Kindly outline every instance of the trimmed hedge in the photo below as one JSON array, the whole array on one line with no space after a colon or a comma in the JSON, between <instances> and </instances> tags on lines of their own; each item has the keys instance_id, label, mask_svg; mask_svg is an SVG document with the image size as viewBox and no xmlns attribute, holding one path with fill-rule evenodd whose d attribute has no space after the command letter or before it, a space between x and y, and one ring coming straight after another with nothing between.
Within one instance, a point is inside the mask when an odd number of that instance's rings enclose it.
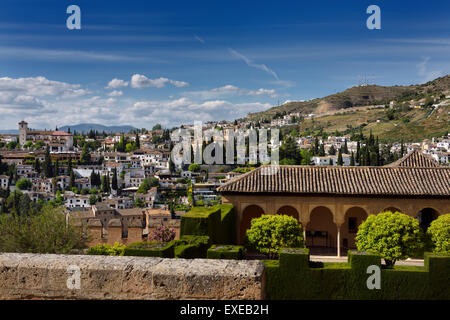
<instances>
[{"instance_id":1,"label":"trimmed hedge","mask_svg":"<svg viewBox=\"0 0 450 320\"><path fill-rule=\"evenodd\" d=\"M161 244L165 246L159 248L155 246L161 245L157 243L141 242L138 242L131 244L124 249L124 256L142 256L151 257L174 258L174 243L170 242L166 244Z\"/></svg>"},{"instance_id":2,"label":"trimmed hedge","mask_svg":"<svg viewBox=\"0 0 450 320\"><path fill-rule=\"evenodd\" d=\"M217 207L194 207L187 213L181 217L180 232L180 238L186 235L209 236L212 242L215 243L217 236L219 232L221 221L221 209Z\"/></svg>"},{"instance_id":3,"label":"trimmed hedge","mask_svg":"<svg viewBox=\"0 0 450 320\"><path fill-rule=\"evenodd\" d=\"M211 243L235 244L235 228L236 219L233 205L227 204L223 205L218 205L211 207L195 207L193 208L181 218L180 231L180 238L187 235L209 236Z\"/></svg>"},{"instance_id":4,"label":"trimmed hedge","mask_svg":"<svg viewBox=\"0 0 450 320\"><path fill-rule=\"evenodd\" d=\"M450 299L450 256L431 254L426 254L425 267L403 266L396 266L390 269L386 269L381 266L381 258L371 253L349 252L348 263L314 263L309 260L309 249L282 249L279 256L279 260L265 260L266 270L266 298L271 299L305 299L310 300L321 299L325 300L340 299L364 300L371 299L402 300L429 299ZM381 269L381 290L374 289L370 291L367 287L367 279L371 274L366 273L369 265L378 265Z\"/></svg>"},{"instance_id":5,"label":"trimmed hedge","mask_svg":"<svg viewBox=\"0 0 450 320\"><path fill-rule=\"evenodd\" d=\"M236 236L236 217L235 213L234 206L230 204L224 204L219 206L221 210L221 223L220 227L218 231L217 239L217 243L226 244L235 244Z\"/></svg>"},{"instance_id":6,"label":"trimmed hedge","mask_svg":"<svg viewBox=\"0 0 450 320\"><path fill-rule=\"evenodd\" d=\"M243 246L225 245L212 245L207 251L207 258L210 259L227 259L240 260L243 258L244 248Z\"/></svg>"},{"instance_id":7,"label":"trimmed hedge","mask_svg":"<svg viewBox=\"0 0 450 320\"><path fill-rule=\"evenodd\" d=\"M93 246L88 248L87 253L89 255L105 255L120 256L124 255L124 250L126 246L118 243L116 242L113 246L109 244L101 244Z\"/></svg>"},{"instance_id":8,"label":"trimmed hedge","mask_svg":"<svg viewBox=\"0 0 450 320\"><path fill-rule=\"evenodd\" d=\"M174 246L174 257L179 258L193 259L196 258L206 258L206 253L208 248L210 244L210 238L207 236L202 236L184 235L178 240L173 240L172 243Z\"/></svg>"}]
</instances>

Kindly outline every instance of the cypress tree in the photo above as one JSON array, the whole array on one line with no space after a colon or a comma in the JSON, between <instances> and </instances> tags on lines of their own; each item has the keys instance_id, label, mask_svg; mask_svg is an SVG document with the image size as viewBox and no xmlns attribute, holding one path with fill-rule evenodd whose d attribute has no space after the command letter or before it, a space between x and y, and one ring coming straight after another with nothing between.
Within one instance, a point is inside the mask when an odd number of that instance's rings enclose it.
<instances>
[{"instance_id":1,"label":"cypress tree","mask_svg":"<svg viewBox=\"0 0 450 320\"><path fill-rule=\"evenodd\" d=\"M58 176L59 174L59 160L57 159L55 163L54 172L55 176Z\"/></svg>"},{"instance_id":2,"label":"cypress tree","mask_svg":"<svg viewBox=\"0 0 450 320\"><path fill-rule=\"evenodd\" d=\"M349 150L348 152L347 140L345 140L344 147L343 148L343 152L344 154L348 154Z\"/></svg>"},{"instance_id":3,"label":"cypress tree","mask_svg":"<svg viewBox=\"0 0 450 320\"><path fill-rule=\"evenodd\" d=\"M107 192L107 188L106 177L104 174L101 179L102 180L101 187L102 192L105 193Z\"/></svg>"},{"instance_id":4,"label":"cypress tree","mask_svg":"<svg viewBox=\"0 0 450 320\"><path fill-rule=\"evenodd\" d=\"M53 177L53 170L52 163L50 155L50 150L48 145L47 144L45 157L44 164L44 173L47 178Z\"/></svg>"},{"instance_id":5,"label":"cypress tree","mask_svg":"<svg viewBox=\"0 0 450 320\"><path fill-rule=\"evenodd\" d=\"M356 161L360 167L361 164L361 158L360 145L360 141L357 142L356 158Z\"/></svg>"},{"instance_id":6,"label":"cypress tree","mask_svg":"<svg viewBox=\"0 0 450 320\"><path fill-rule=\"evenodd\" d=\"M140 149L140 142L139 135L140 134L136 133L136 139L135 137L136 141L135 144L137 149Z\"/></svg>"},{"instance_id":7,"label":"cypress tree","mask_svg":"<svg viewBox=\"0 0 450 320\"><path fill-rule=\"evenodd\" d=\"M75 182L74 173L72 169L69 174L70 174L70 181L69 185L70 189L74 188L75 186Z\"/></svg>"},{"instance_id":8,"label":"cypress tree","mask_svg":"<svg viewBox=\"0 0 450 320\"><path fill-rule=\"evenodd\" d=\"M355 159L353 151L351 154L350 162L350 166L355 166Z\"/></svg>"},{"instance_id":9,"label":"cypress tree","mask_svg":"<svg viewBox=\"0 0 450 320\"><path fill-rule=\"evenodd\" d=\"M38 160L36 157L34 165L34 169L39 175L41 172L41 170L39 158Z\"/></svg>"},{"instance_id":10,"label":"cypress tree","mask_svg":"<svg viewBox=\"0 0 450 320\"><path fill-rule=\"evenodd\" d=\"M113 170L112 185L111 184L112 189L117 191L118 189L117 171L117 170L115 167Z\"/></svg>"},{"instance_id":11,"label":"cypress tree","mask_svg":"<svg viewBox=\"0 0 450 320\"><path fill-rule=\"evenodd\" d=\"M337 165L342 166L343 164L342 149L343 148L340 148L338 153L337 164Z\"/></svg>"}]
</instances>

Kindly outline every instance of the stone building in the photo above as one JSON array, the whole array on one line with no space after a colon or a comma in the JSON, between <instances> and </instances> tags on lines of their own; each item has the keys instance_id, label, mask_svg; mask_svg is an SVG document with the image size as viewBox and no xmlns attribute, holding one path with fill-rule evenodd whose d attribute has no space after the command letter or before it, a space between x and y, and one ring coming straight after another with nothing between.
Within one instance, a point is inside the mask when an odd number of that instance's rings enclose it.
<instances>
[{"instance_id":1,"label":"stone building","mask_svg":"<svg viewBox=\"0 0 450 320\"><path fill-rule=\"evenodd\" d=\"M222 202L233 204L237 213L236 226L238 244L243 242L246 230L250 227L251 219L266 214L286 214L295 217L302 224L307 247L327 248L340 256L342 250L355 247L355 238L358 227L370 214L376 214L386 210L395 210L417 218L425 230L438 215L450 213L450 168L438 166L435 161L419 152L413 152L391 165L383 167L339 167L297 166L261 167L231 180L217 189L222 194Z\"/></svg>"},{"instance_id":2,"label":"stone building","mask_svg":"<svg viewBox=\"0 0 450 320\"><path fill-rule=\"evenodd\" d=\"M88 245L90 246L102 243L106 243L113 244L117 242L125 244L129 244L134 242L143 241L145 228L147 224L146 219L145 209L136 208L130 209L116 209L102 203L98 203L88 210L69 212L69 219L73 219L76 225L87 225L88 231L91 236L91 241Z\"/></svg>"},{"instance_id":3,"label":"stone building","mask_svg":"<svg viewBox=\"0 0 450 320\"><path fill-rule=\"evenodd\" d=\"M56 152L60 152L70 150L73 148L73 135L69 133L62 131L46 131L30 130L28 127L28 123L22 120L19 124L19 142L20 146L25 145L29 141L35 143L40 140L44 142L44 144L48 145L52 148L49 150Z\"/></svg>"}]
</instances>

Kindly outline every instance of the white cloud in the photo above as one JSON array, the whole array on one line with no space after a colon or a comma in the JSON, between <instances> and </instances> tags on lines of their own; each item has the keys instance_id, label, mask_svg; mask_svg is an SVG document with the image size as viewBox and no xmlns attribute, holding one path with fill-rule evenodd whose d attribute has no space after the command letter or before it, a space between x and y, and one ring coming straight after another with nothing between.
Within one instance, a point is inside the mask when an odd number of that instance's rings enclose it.
<instances>
[{"instance_id":1,"label":"white cloud","mask_svg":"<svg viewBox=\"0 0 450 320\"><path fill-rule=\"evenodd\" d=\"M91 92L85 89L81 89L81 86L77 84L71 84L63 82L49 80L41 76L40 77L16 78L17 79L6 77L0 78L0 91L15 92L39 97L48 96L58 96L62 98L73 98L83 96L88 94Z\"/></svg>"},{"instance_id":2,"label":"white cloud","mask_svg":"<svg viewBox=\"0 0 450 320\"><path fill-rule=\"evenodd\" d=\"M200 42L203 43L205 43L205 40L196 35L194 35L194 38Z\"/></svg>"},{"instance_id":3,"label":"white cloud","mask_svg":"<svg viewBox=\"0 0 450 320\"><path fill-rule=\"evenodd\" d=\"M441 70L429 70L428 65L429 60L430 62L430 57L425 57L422 62L421 62L417 65L418 71L418 73L423 79L426 82L433 80L443 75L443 71Z\"/></svg>"},{"instance_id":4,"label":"white cloud","mask_svg":"<svg viewBox=\"0 0 450 320\"><path fill-rule=\"evenodd\" d=\"M270 74L278 81L280 80L278 76L274 71L269 68L264 64L257 64L252 61L252 60L240 53L230 48L229 51L232 55L244 61L248 66L256 68L264 71Z\"/></svg>"},{"instance_id":5,"label":"white cloud","mask_svg":"<svg viewBox=\"0 0 450 320\"><path fill-rule=\"evenodd\" d=\"M13 79L5 77L0 79L0 129L13 129L20 120L25 120L34 128L51 128L79 123L93 122L107 125L118 124L129 124L139 127L150 127L159 122L167 126L179 125L185 123L191 123L196 120L208 121L213 120L233 120L244 116L248 113L268 109L272 105L261 102L236 102L228 101L227 97L238 95L242 97L263 97L276 93L271 89L262 89L250 90L231 85L227 85L191 94L184 93L181 97L164 100L136 100L131 97L116 99L124 94L120 89L112 90L103 95L92 96L91 92L77 84L73 84L49 80L43 77ZM149 85L148 81L154 81L150 84L158 86L171 84L181 86L185 84L173 80L141 78L138 74L138 79L134 78L134 83L144 87ZM118 79L114 79L107 85L111 88L125 86L125 81Z\"/></svg>"},{"instance_id":6,"label":"white cloud","mask_svg":"<svg viewBox=\"0 0 450 320\"><path fill-rule=\"evenodd\" d=\"M185 87L189 85L187 82L172 80L163 77L155 79L151 79L147 77L144 75L138 74L134 74L131 79L131 87L136 88L153 87L160 88L165 87L166 84L169 83L177 87Z\"/></svg>"},{"instance_id":7,"label":"white cloud","mask_svg":"<svg viewBox=\"0 0 450 320\"><path fill-rule=\"evenodd\" d=\"M105 88L108 89L114 89L126 87L128 86L128 82L125 81L120 79L114 78L109 82L107 87Z\"/></svg>"},{"instance_id":8,"label":"white cloud","mask_svg":"<svg viewBox=\"0 0 450 320\"><path fill-rule=\"evenodd\" d=\"M262 96L266 95L272 98L278 97L280 95L273 89L268 89L260 88L256 90L251 90L237 87L233 85L227 85L215 88L208 90L197 91L185 92L185 94L191 97L195 97L204 100L210 99L227 98L241 96Z\"/></svg>"},{"instance_id":9,"label":"white cloud","mask_svg":"<svg viewBox=\"0 0 450 320\"><path fill-rule=\"evenodd\" d=\"M121 96L123 95L123 91L119 90L115 90L113 91L109 93L108 92L108 96L112 97L116 97Z\"/></svg>"}]
</instances>

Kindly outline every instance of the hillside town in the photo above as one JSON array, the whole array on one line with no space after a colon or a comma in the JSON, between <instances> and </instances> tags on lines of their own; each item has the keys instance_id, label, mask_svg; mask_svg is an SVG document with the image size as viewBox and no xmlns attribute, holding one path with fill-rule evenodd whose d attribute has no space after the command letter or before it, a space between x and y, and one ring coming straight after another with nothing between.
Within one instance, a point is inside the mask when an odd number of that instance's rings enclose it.
<instances>
[{"instance_id":1,"label":"hillside town","mask_svg":"<svg viewBox=\"0 0 450 320\"><path fill-rule=\"evenodd\" d=\"M111 243L128 236L128 229L133 226L139 229L137 239L147 235L159 225L171 227L178 231L180 219L193 206L209 206L221 203L221 197L217 189L232 178L256 168L259 164L249 165L207 165L203 164L175 165L170 158L170 131L156 124L151 131L143 129L132 133L101 133L92 131L85 133L55 130L51 131L30 130L24 120L19 124L19 135L5 134L0 136L1 155L0 174L1 195L0 200L2 213L12 209L28 208L43 202L65 206L67 215L88 223L90 227L100 226L102 230L96 240L109 236ZM449 165L450 135L416 142L387 144L382 144L374 137L331 136L326 137L300 136L294 132L286 135L280 139L280 164L295 165L332 166L386 165L411 152L420 152L444 166ZM222 130L246 129L256 124L246 121L222 122L203 123L202 131L218 128ZM114 225L121 230L121 237L112 237ZM184 125L184 129L193 130L193 125Z\"/></svg>"}]
</instances>

